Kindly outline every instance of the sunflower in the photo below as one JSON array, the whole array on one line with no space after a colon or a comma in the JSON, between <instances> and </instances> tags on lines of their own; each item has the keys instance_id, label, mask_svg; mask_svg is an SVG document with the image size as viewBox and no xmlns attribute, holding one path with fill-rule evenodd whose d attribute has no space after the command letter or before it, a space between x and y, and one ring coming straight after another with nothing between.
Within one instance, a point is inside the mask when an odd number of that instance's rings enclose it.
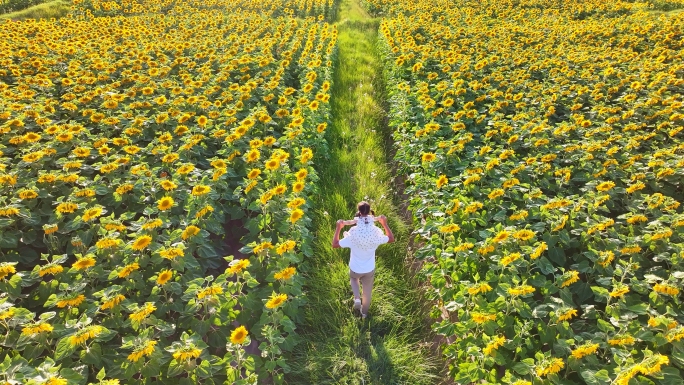
<instances>
[{"instance_id":1,"label":"sunflower","mask_svg":"<svg viewBox=\"0 0 684 385\"><path fill-rule=\"evenodd\" d=\"M211 187L204 185L198 185L193 187L192 192L191 192L193 196L201 196L206 194L210 192L211 191Z\"/></svg>"},{"instance_id":2,"label":"sunflower","mask_svg":"<svg viewBox=\"0 0 684 385\"><path fill-rule=\"evenodd\" d=\"M118 278L125 278L129 275L136 270L140 269L139 263L135 262L125 266L124 267L118 274Z\"/></svg>"},{"instance_id":3,"label":"sunflower","mask_svg":"<svg viewBox=\"0 0 684 385\"><path fill-rule=\"evenodd\" d=\"M498 243L505 241L509 236L511 234L507 231L505 230L501 230L503 231L498 232L494 238L492 240L493 242Z\"/></svg>"},{"instance_id":4,"label":"sunflower","mask_svg":"<svg viewBox=\"0 0 684 385\"><path fill-rule=\"evenodd\" d=\"M114 307L122 302L127 298L122 295L123 294L118 294L113 297L104 301L100 307L101 310L113 309Z\"/></svg>"},{"instance_id":5,"label":"sunflower","mask_svg":"<svg viewBox=\"0 0 684 385\"><path fill-rule=\"evenodd\" d=\"M239 273L243 270L250 266L250 261L247 259L242 259L240 260L235 260L231 262L230 267L225 271L230 274L235 274Z\"/></svg>"},{"instance_id":6,"label":"sunflower","mask_svg":"<svg viewBox=\"0 0 684 385\"><path fill-rule=\"evenodd\" d=\"M284 194L287 190L287 189L286 185L282 184L280 184L273 188L273 193L276 195L280 195Z\"/></svg>"},{"instance_id":7,"label":"sunflower","mask_svg":"<svg viewBox=\"0 0 684 385\"><path fill-rule=\"evenodd\" d=\"M161 182L161 186L164 190L169 191L173 190L177 188L177 185L173 182L169 180L164 180Z\"/></svg>"},{"instance_id":8,"label":"sunflower","mask_svg":"<svg viewBox=\"0 0 684 385\"><path fill-rule=\"evenodd\" d=\"M157 201L157 205L158 209L164 211L168 210L173 207L175 202L174 201L172 197L167 196Z\"/></svg>"},{"instance_id":9,"label":"sunflower","mask_svg":"<svg viewBox=\"0 0 684 385\"><path fill-rule=\"evenodd\" d=\"M77 147L72 151L75 156L81 158L83 158L89 156L91 151L90 149L82 147Z\"/></svg>"},{"instance_id":10,"label":"sunflower","mask_svg":"<svg viewBox=\"0 0 684 385\"><path fill-rule=\"evenodd\" d=\"M183 240L187 240L189 238L193 237L198 234L199 234L200 230L197 226L191 225L190 225L183 231L181 236Z\"/></svg>"},{"instance_id":11,"label":"sunflower","mask_svg":"<svg viewBox=\"0 0 684 385\"><path fill-rule=\"evenodd\" d=\"M288 280L293 277L297 270L293 267L288 267L274 274L274 278L280 280L284 280L284 281Z\"/></svg>"},{"instance_id":12,"label":"sunflower","mask_svg":"<svg viewBox=\"0 0 684 385\"><path fill-rule=\"evenodd\" d=\"M168 270L164 270L159 273L156 283L159 285L163 285L167 283L172 277L173 275L172 271Z\"/></svg>"},{"instance_id":13,"label":"sunflower","mask_svg":"<svg viewBox=\"0 0 684 385\"><path fill-rule=\"evenodd\" d=\"M102 105L104 108L111 109L116 109L114 108L118 107L118 102L110 99L110 100L105 101Z\"/></svg>"},{"instance_id":14,"label":"sunflower","mask_svg":"<svg viewBox=\"0 0 684 385\"><path fill-rule=\"evenodd\" d=\"M129 315L129 318L134 321L138 322L142 322L145 318L151 314L156 310L156 306L150 302L148 302L139 310Z\"/></svg>"},{"instance_id":15,"label":"sunflower","mask_svg":"<svg viewBox=\"0 0 684 385\"><path fill-rule=\"evenodd\" d=\"M179 167L177 171L179 174L184 175L188 174L194 170L195 169L194 165L184 165L180 167Z\"/></svg>"},{"instance_id":16,"label":"sunflower","mask_svg":"<svg viewBox=\"0 0 684 385\"><path fill-rule=\"evenodd\" d=\"M610 181L606 181L608 182L603 182L597 185L596 188L598 191L605 192L611 190L614 186L615 188L615 183Z\"/></svg>"},{"instance_id":17,"label":"sunflower","mask_svg":"<svg viewBox=\"0 0 684 385\"><path fill-rule=\"evenodd\" d=\"M292 191L296 193L303 191L305 184L303 181L296 181L294 184L293 182Z\"/></svg>"},{"instance_id":18,"label":"sunflower","mask_svg":"<svg viewBox=\"0 0 684 385\"><path fill-rule=\"evenodd\" d=\"M173 353L173 358L177 361L188 361L192 359L196 359L202 354L202 350L197 348L184 348Z\"/></svg>"},{"instance_id":19,"label":"sunflower","mask_svg":"<svg viewBox=\"0 0 684 385\"><path fill-rule=\"evenodd\" d=\"M238 345L243 344L246 339L248 335L247 329L243 326L240 326L237 328L231 333L230 338L231 343Z\"/></svg>"},{"instance_id":20,"label":"sunflower","mask_svg":"<svg viewBox=\"0 0 684 385\"><path fill-rule=\"evenodd\" d=\"M141 251L147 247L151 243L152 239L152 237L148 235L144 235L135 239L133 243L132 244L132 248L135 250Z\"/></svg>"},{"instance_id":21,"label":"sunflower","mask_svg":"<svg viewBox=\"0 0 684 385\"><path fill-rule=\"evenodd\" d=\"M39 269L39 276L44 277L42 276L49 275L56 275L62 272L65 269L61 266L56 264L51 264L44 266Z\"/></svg>"},{"instance_id":22,"label":"sunflower","mask_svg":"<svg viewBox=\"0 0 684 385\"><path fill-rule=\"evenodd\" d=\"M102 215L103 211L101 207L97 207L93 208L87 209L82 217L83 221L88 222Z\"/></svg>"},{"instance_id":23,"label":"sunflower","mask_svg":"<svg viewBox=\"0 0 684 385\"><path fill-rule=\"evenodd\" d=\"M290 222L295 223L303 217L304 213L301 209L295 209L291 212L290 219L289 217Z\"/></svg>"},{"instance_id":24,"label":"sunflower","mask_svg":"<svg viewBox=\"0 0 684 385\"><path fill-rule=\"evenodd\" d=\"M435 160L436 159L436 155L433 153L423 153L421 158L423 162L428 163L429 163Z\"/></svg>"},{"instance_id":25,"label":"sunflower","mask_svg":"<svg viewBox=\"0 0 684 385\"><path fill-rule=\"evenodd\" d=\"M287 299L288 298L286 294L281 294L275 295L275 294L271 296L271 297L265 304L266 308L271 309L277 308L278 307L282 305Z\"/></svg>"},{"instance_id":26,"label":"sunflower","mask_svg":"<svg viewBox=\"0 0 684 385\"><path fill-rule=\"evenodd\" d=\"M307 202L306 201L306 200L302 198L298 197L296 198L295 198L287 204L287 207L293 209L297 208Z\"/></svg>"},{"instance_id":27,"label":"sunflower","mask_svg":"<svg viewBox=\"0 0 684 385\"><path fill-rule=\"evenodd\" d=\"M221 159L219 159L212 161L210 164L212 167L221 169L223 168L227 168L228 166L228 165L225 161Z\"/></svg>"},{"instance_id":28,"label":"sunflower","mask_svg":"<svg viewBox=\"0 0 684 385\"><path fill-rule=\"evenodd\" d=\"M147 357L151 356L154 352L157 341L149 341L144 345L137 345L133 353L129 354L127 359L132 362L136 362L140 360L143 356L147 356ZM118 385L118 381L117 384Z\"/></svg>"},{"instance_id":29,"label":"sunflower","mask_svg":"<svg viewBox=\"0 0 684 385\"><path fill-rule=\"evenodd\" d=\"M17 263L15 262L12 263L8 262L4 262L0 264L0 279L3 279L11 274L17 273L16 272L16 268L13 266Z\"/></svg>"},{"instance_id":30,"label":"sunflower","mask_svg":"<svg viewBox=\"0 0 684 385\"><path fill-rule=\"evenodd\" d=\"M178 160L179 159L179 155L174 153L170 153L172 154L168 154L163 157L162 157L161 161L165 163L172 163Z\"/></svg>"},{"instance_id":31,"label":"sunflower","mask_svg":"<svg viewBox=\"0 0 684 385\"><path fill-rule=\"evenodd\" d=\"M258 150L254 149L252 149L246 154L245 159L248 163L254 162L258 160L260 157L260 153Z\"/></svg>"},{"instance_id":32,"label":"sunflower","mask_svg":"<svg viewBox=\"0 0 684 385\"><path fill-rule=\"evenodd\" d=\"M524 229L522 230L516 231L513 235L514 238L524 241L531 239L535 236L535 233L530 230Z\"/></svg>"},{"instance_id":33,"label":"sunflower","mask_svg":"<svg viewBox=\"0 0 684 385\"><path fill-rule=\"evenodd\" d=\"M313 151L309 148L304 147L301 151L300 160L302 163L306 163L313 158Z\"/></svg>"},{"instance_id":34,"label":"sunflower","mask_svg":"<svg viewBox=\"0 0 684 385\"><path fill-rule=\"evenodd\" d=\"M78 270L84 270L89 268L95 265L96 263L95 259L92 257L88 256L79 259L75 262L72 265L72 267Z\"/></svg>"},{"instance_id":35,"label":"sunflower","mask_svg":"<svg viewBox=\"0 0 684 385\"><path fill-rule=\"evenodd\" d=\"M43 229L46 235L49 235L54 233L58 231L58 225L54 224L45 224L47 225L43 225Z\"/></svg>"},{"instance_id":36,"label":"sunflower","mask_svg":"<svg viewBox=\"0 0 684 385\"><path fill-rule=\"evenodd\" d=\"M265 164L265 168L272 171L278 169L280 165L280 162L276 159L269 159Z\"/></svg>"}]
</instances>

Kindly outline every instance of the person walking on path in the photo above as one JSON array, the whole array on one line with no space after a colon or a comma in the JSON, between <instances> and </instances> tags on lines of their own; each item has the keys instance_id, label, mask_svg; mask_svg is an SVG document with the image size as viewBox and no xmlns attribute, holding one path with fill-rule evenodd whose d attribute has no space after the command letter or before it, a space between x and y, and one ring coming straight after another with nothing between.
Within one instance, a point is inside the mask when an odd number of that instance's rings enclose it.
<instances>
[{"instance_id":1,"label":"person walking on path","mask_svg":"<svg viewBox=\"0 0 684 385\"><path fill-rule=\"evenodd\" d=\"M362 318L366 318L370 307L375 268L375 251L379 245L387 243L394 242L394 236L387 223L387 218L383 215L375 217L369 203L363 201L357 204L357 212L353 220L338 220L332 243L332 248L350 248L349 274L351 287L354 295L354 309L360 310ZM348 231L344 233L344 238L340 240L340 231L347 225L355 225ZM373 223L378 221L384 229L384 233ZM361 296L359 284L363 292Z\"/></svg>"}]
</instances>

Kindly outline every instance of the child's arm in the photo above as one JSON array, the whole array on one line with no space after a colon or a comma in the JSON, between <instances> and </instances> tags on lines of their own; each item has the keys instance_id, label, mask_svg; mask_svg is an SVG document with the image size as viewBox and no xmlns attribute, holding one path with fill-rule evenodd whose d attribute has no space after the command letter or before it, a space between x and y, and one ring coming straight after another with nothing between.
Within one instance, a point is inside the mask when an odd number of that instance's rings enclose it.
<instances>
[{"instance_id":1,"label":"child's arm","mask_svg":"<svg viewBox=\"0 0 684 385\"><path fill-rule=\"evenodd\" d=\"M384 215L380 215L382 216L378 217L378 222L380 222L384 229L385 233L388 237L388 243L391 243L395 241L394 235L393 234L387 223L387 219Z\"/></svg>"},{"instance_id":2,"label":"child's arm","mask_svg":"<svg viewBox=\"0 0 684 385\"><path fill-rule=\"evenodd\" d=\"M342 223L341 224L346 226L347 225L355 225L357 222L357 220L355 219L351 220L339 220L338 223Z\"/></svg>"},{"instance_id":3,"label":"child's arm","mask_svg":"<svg viewBox=\"0 0 684 385\"><path fill-rule=\"evenodd\" d=\"M332 242L332 248L340 248L339 241L339 236L343 226L341 222L343 220L339 220L336 225L336 227Z\"/></svg>"}]
</instances>

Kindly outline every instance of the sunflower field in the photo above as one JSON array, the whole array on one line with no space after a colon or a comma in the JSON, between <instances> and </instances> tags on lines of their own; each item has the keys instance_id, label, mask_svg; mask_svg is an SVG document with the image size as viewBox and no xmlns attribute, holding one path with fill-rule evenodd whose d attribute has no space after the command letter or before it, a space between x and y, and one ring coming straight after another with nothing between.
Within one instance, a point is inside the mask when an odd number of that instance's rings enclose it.
<instances>
[{"instance_id":1,"label":"sunflower field","mask_svg":"<svg viewBox=\"0 0 684 385\"><path fill-rule=\"evenodd\" d=\"M338 30L327 22L334 11L332 0L230 1L75 1L70 16L59 19L2 23L0 30L0 363L0 384L112 384L137 382L148 384L279 383L289 367L282 354L294 346L303 282L297 267L312 253L308 197L317 189L312 160L327 153L323 137L329 118L329 88Z\"/></svg>"},{"instance_id":2,"label":"sunflower field","mask_svg":"<svg viewBox=\"0 0 684 385\"><path fill-rule=\"evenodd\" d=\"M684 13L663 13L682 6L679 1L479 0L364 0L365 8L382 18L380 29L392 125L400 171L405 173L417 237L417 256L425 261L422 271L435 301L433 329L443 336L443 354L449 359L451 376L458 383L555 384L681 384L684 377L684 308L681 297L684 280L684 216L681 205L684 194Z\"/></svg>"}]
</instances>

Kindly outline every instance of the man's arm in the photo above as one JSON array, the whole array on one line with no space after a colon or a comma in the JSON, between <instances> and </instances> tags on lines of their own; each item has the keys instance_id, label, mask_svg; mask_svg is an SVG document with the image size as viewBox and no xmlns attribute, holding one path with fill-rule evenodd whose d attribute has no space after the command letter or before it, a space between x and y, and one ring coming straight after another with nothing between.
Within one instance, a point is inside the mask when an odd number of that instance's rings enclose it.
<instances>
[{"instance_id":1,"label":"man's arm","mask_svg":"<svg viewBox=\"0 0 684 385\"><path fill-rule=\"evenodd\" d=\"M379 216L379 221L382 225L384 229L385 233L388 237L388 243L391 243L395 241L395 239L392 232L387 223L387 218L383 215Z\"/></svg>"},{"instance_id":2,"label":"man's arm","mask_svg":"<svg viewBox=\"0 0 684 385\"><path fill-rule=\"evenodd\" d=\"M336 229L333 237L332 244L332 248L340 248L339 239L340 232L344 225L343 220L338 220L336 224Z\"/></svg>"}]
</instances>

